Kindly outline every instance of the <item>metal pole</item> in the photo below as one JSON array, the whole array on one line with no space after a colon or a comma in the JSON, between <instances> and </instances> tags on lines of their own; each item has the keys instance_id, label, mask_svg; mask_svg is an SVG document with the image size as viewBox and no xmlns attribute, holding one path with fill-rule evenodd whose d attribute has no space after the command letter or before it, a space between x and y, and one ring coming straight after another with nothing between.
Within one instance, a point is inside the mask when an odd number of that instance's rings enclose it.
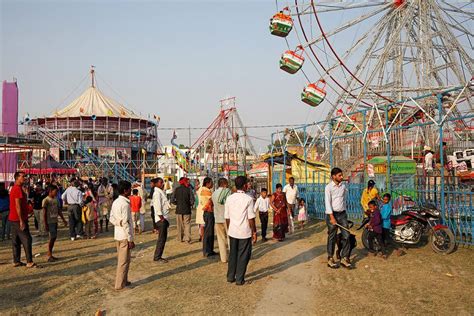
<instances>
[{"instance_id":1,"label":"metal pole","mask_svg":"<svg viewBox=\"0 0 474 316\"><path fill-rule=\"evenodd\" d=\"M304 151L305 169L305 181L306 189L307 191L308 182L308 178L307 161L307 148L306 143L307 145L307 138L306 127L305 125L303 129L304 135L303 141Z\"/></svg>"},{"instance_id":2,"label":"metal pole","mask_svg":"<svg viewBox=\"0 0 474 316\"><path fill-rule=\"evenodd\" d=\"M270 184L269 182L270 187L270 191L272 194L274 189L273 186L274 168L274 162L273 155L274 143L273 138L274 140L274 133L272 133L271 136L271 147L270 151L271 167L269 177L270 175Z\"/></svg>"},{"instance_id":3,"label":"metal pole","mask_svg":"<svg viewBox=\"0 0 474 316\"><path fill-rule=\"evenodd\" d=\"M366 112L363 112L363 135L366 135L365 139L364 137L363 140L363 146L364 164L364 169L362 177L363 177L363 183L367 182L365 176L367 168L367 131Z\"/></svg>"},{"instance_id":4,"label":"metal pole","mask_svg":"<svg viewBox=\"0 0 474 316\"><path fill-rule=\"evenodd\" d=\"M330 119L329 126L329 157L330 167L332 170L333 166L333 147L332 143L333 139L333 123L332 119Z\"/></svg>"},{"instance_id":5,"label":"metal pole","mask_svg":"<svg viewBox=\"0 0 474 316\"><path fill-rule=\"evenodd\" d=\"M443 221L445 221L445 194L444 196L445 188L444 167L444 163L443 132L443 128L444 122L443 124L442 109L442 95L438 93L437 96L438 105L439 133L439 144L440 162L441 166L440 167L440 182L441 186L440 193L440 198L441 212Z\"/></svg>"},{"instance_id":6,"label":"metal pole","mask_svg":"<svg viewBox=\"0 0 474 316\"><path fill-rule=\"evenodd\" d=\"M285 142L283 148L283 163L282 180L282 186L284 187L286 184L286 164L287 142L288 142L285 138L286 135L285 134L283 138Z\"/></svg>"},{"instance_id":7,"label":"metal pole","mask_svg":"<svg viewBox=\"0 0 474 316\"><path fill-rule=\"evenodd\" d=\"M389 124L388 123L388 107L385 107L385 127L381 127L385 130L385 134L387 139L386 149L387 157L387 163L386 180L386 184L387 192L390 192L391 188L391 160L390 131L388 128Z\"/></svg>"}]
</instances>

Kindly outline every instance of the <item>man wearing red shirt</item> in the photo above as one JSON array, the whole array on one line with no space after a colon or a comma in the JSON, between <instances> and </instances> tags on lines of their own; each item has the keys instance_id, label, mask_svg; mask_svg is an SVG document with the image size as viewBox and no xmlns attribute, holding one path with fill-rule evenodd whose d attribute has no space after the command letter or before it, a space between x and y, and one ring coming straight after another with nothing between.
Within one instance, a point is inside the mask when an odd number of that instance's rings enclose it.
<instances>
[{"instance_id":1,"label":"man wearing red shirt","mask_svg":"<svg viewBox=\"0 0 474 316\"><path fill-rule=\"evenodd\" d=\"M11 226L13 256L14 266L16 267L26 265L20 261L21 255L21 245L23 245L27 262L26 266L29 268L35 266L32 255L32 237L29 230L28 219L28 207L26 194L23 190L22 187L25 181L25 174L22 172L17 172L14 174L15 184L10 191L10 208L9 219Z\"/></svg>"}]
</instances>

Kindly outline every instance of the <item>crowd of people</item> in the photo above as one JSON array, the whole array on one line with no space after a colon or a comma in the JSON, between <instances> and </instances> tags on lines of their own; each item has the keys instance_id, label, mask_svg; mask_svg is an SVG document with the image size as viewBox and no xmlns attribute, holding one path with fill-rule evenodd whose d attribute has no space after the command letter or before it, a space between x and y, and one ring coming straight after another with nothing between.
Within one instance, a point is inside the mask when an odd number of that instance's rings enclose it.
<instances>
[{"instance_id":1,"label":"crowd of people","mask_svg":"<svg viewBox=\"0 0 474 316\"><path fill-rule=\"evenodd\" d=\"M305 200L301 198L293 176L286 185L277 184L273 195L265 188L260 189L259 196L247 177L240 176L235 179L233 185L225 178L218 179L216 189L213 179L206 177L201 183L196 179L192 184L190 179L183 176L175 186L171 179L155 178L151 180L151 188L148 193L142 184L123 181L113 185L107 178L84 181L77 178L70 178L65 188L56 180L32 183L22 172L16 172L14 183L7 188L0 188L0 209L2 221L1 239L12 238L13 266L37 267L32 257L32 237L29 226L29 217L33 216L38 238L48 236L48 263L58 260L52 253L58 234L58 225L60 221L68 228L71 241L79 239L93 239L109 230L109 226L113 225L118 261L115 289L122 290L131 284L128 278L128 273L135 236L146 232L145 216L148 211L146 200L150 200L149 211L153 226L151 231L157 238L153 259L156 263L169 263L164 255L173 204L175 209L178 242L194 243L191 232L192 215L194 210L203 256L209 259L219 255L220 260L228 265L227 281L240 285L245 284L245 274L252 250L252 244L257 243L257 214L260 221L260 242L268 242L267 233L270 212L272 214L273 230L272 239L277 242L285 240L286 234L294 233L296 220L302 230L307 219ZM350 259L351 247L346 208L347 190L343 182L342 169L334 168L331 172L331 180L325 190L325 205L328 234L327 250L329 267L336 268L340 266L351 268L352 264ZM380 199L375 184L371 179L361 198L361 204L368 222L370 252L376 254L373 244L376 240L385 259L386 247L390 242L390 224L391 206L389 193L383 196L381 209L376 201ZM21 247L25 250L26 264L20 260ZM215 234L217 236L218 252L214 251ZM337 242L338 258L333 259ZM64 206L67 211L68 221L62 212Z\"/></svg>"}]
</instances>

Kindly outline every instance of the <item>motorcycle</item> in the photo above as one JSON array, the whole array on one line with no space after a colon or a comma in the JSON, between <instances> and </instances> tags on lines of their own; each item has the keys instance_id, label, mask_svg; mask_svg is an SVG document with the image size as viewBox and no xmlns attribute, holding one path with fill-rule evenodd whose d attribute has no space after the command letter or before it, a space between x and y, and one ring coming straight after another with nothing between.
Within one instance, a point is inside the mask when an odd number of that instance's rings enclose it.
<instances>
[{"instance_id":1,"label":"motorcycle","mask_svg":"<svg viewBox=\"0 0 474 316\"><path fill-rule=\"evenodd\" d=\"M407 207L400 215L391 216L391 226L390 233L392 240L400 244L410 245L414 245L420 242L422 235L429 234L429 242L433 251L440 254L448 254L454 251L455 247L455 238L453 233L448 226L441 224L441 215L439 210L433 205L429 204L425 204L417 206L412 199L406 196L404 201L411 202L412 206ZM368 240L369 232L365 225L370 221L366 218L359 229L364 227L362 235L362 242L365 248L369 250L369 244ZM380 248L376 240L374 240L374 247L377 252Z\"/></svg>"}]
</instances>

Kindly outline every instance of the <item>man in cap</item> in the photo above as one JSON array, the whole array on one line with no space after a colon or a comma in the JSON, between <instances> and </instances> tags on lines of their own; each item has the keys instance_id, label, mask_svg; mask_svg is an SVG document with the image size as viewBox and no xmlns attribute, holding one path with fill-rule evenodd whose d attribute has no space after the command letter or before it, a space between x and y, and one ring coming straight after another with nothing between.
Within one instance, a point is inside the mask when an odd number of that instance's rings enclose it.
<instances>
[{"instance_id":1,"label":"man in cap","mask_svg":"<svg viewBox=\"0 0 474 316\"><path fill-rule=\"evenodd\" d=\"M430 146L425 145L424 148L424 152L425 152L423 168L424 168L425 184L425 188L427 195L426 199L430 200L431 198L431 194L430 190L434 190L434 166L435 164L433 152Z\"/></svg>"}]
</instances>

